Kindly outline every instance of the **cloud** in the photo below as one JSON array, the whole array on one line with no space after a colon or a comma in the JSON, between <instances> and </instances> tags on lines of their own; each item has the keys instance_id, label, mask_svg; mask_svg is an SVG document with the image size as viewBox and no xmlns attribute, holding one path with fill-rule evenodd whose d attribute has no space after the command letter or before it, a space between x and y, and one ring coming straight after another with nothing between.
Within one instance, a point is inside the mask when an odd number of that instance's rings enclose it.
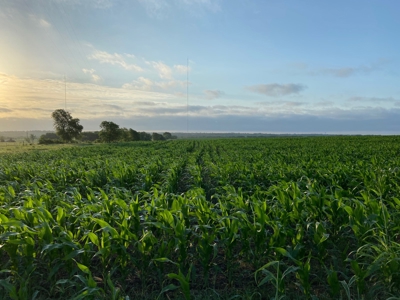
<instances>
[{"instance_id":1,"label":"cloud","mask_svg":"<svg viewBox=\"0 0 400 300\"><path fill-rule=\"evenodd\" d=\"M323 74L330 75L335 77L344 78L352 76L358 74L368 74L372 72L380 70L385 65L390 61L386 59L381 59L377 61L367 65L363 65L354 67L329 68L324 68L316 71L312 71L311 74L314 75L318 75Z\"/></svg>"},{"instance_id":2,"label":"cloud","mask_svg":"<svg viewBox=\"0 0 400 300\"><path fill-rule=\"evenodd\" d=\"M170 9L182 9L189 10L193 12L197 13L202 10L210 11L215 13L221 10L220 4L221 0L176 0L172 1L162 0L138 0L146 10L149 15L153 17L160 18L164 17L169 10Z\"/></svg>"},{"instance_id":3,"label":"cloud","mask_svg":"<svg viewBox=\"0 0 400 300\"><path fill-rule=\"evenodd\" d=\"M320 107L326 107L333 106L334 104L334 102L330 101L321 101L316 103L315 102L315 106Z\"/></svg>"},{"instance_id":4,"label":"cloud","mask_svg":"<svg viewBox=\"0 0 400 300\"><path fill-rule=\"evenodd\" d=\"M95 70L93 69L82 69L82 71L86 74L90 74L91 76L92 81L95 82L95 83L100 81L101 79L101 77L96 74L95 75Z\"/></svg>"},{"instance_id":5,"label":"cloud","mask_svg":"<svg viewBox=\"0 0 400 300\"><path fill-rule=\"evenodd\" d=\"M182 74L186 74L189 69L189 71L191 70L190 66L189 68L185 65L174 65L174 70L178 73Z\"/></svg>"},{"instance_id":6,"label":"cloud","mask_svg":"<svg viewBox=\"0 0 400 300\"><path fill-rule=\"evenodd\" d=\"M48 28L52 27L50 23L44 19L32 14L29 15L29 16L32 21L33 21L36 26L44 28Z\"/></svg>"},{"instance_id":7,"label":"cloud","mask_svg":"<svg viewBox=\"0 0 400 300\"><path fill-rule=\"evenodd\" d=\"M342 77L340 78L348 77L356 73L357 71L358 70L354 68L350 68L346 67L348 68L336 68L338 69L333 68L329 69L329 68L321 70L320 73L336 76L334 77Z\"/></svg>"},{"instance_id":8,"label":"cloud","mask_svg":"<svg viewBox=\"0 0 400 300\"><path fill-rule=\"evenodd\" d=\"M286 101L288 102L284 102L284 106L285 105L289 107L296 107L301 106L306 104L305 102L293 101Z\"/></svg>"},{"instance_id":9,"label":"cloud","mask_svg":"<svg viewBox=\"0 0 400 300\"><path fill-rule=\"evenodd\" d=\"M177 1L185 5L190 6L202 7L213 12L216 12L221 10L220 1L218 0L181 0Z\"/></svg>"},{"instance_id":10,"label":"cloud","mask_svg":"<svg viewBox=\"0 0 400 300\"><path fill-rule=\"evenodd\" d=\"M123 84L122 88L127 89L134 89L148 91L161 90L165 90L178 87L182 87L186 86L186 82L184 81L175 80L163 81L154 81L150 79L142 77L140 77L136 80L135 80L131 83L127 83Z\"/></svg>"},{"instance_id":11,"label":"cloud","mask_svg":"<svg viewBox=\"0 0 400 300\"><path fill-rule=\"evenodd\" d=\"M91 83L83 83L69 82L67 86L67 109L75 117L80 118L86 130L98 130L99 123L105 119L112 120L121 126L144 130L186 130L187 113L189 117L189 130L198 131L254 131L295 132L318 132L331 131L358 132L363 131L396 132L400 133L400 107L385 108L378 105L374 102L368 102L371 105L338 107L337 105L326 106L319 106L296 101L266 101L264 105L190 105L188 112L184 101L172 94L131 89L127 88L112 88ZM0 119L0 128L9 128L10 130L45 129L51 128L51 112L56 109L64 107L65 88L63 79L55 80L40 80L28 78L23 79L18 77L0 73L0 92L1 96ZM145 85L155 85L159 82L149 81L144 78L138 82ZM85 74L91 74L91 68ZM400 101L394 100L395 105Z\"/></svg>"},{"instance_id":12,"label":"cloud","mask_svg":"<svg viewBox=\"0 0 400 300\"><path fill-rule=\"evenodd\" d=\"M292 101L265 101L261 102L257 102L254 104L261 106L276 107L280 107L284 106L289 107L297 107L305 105L307 105L307 103L306 102Z\"/></svg>"},{"instance_id":13,"label":"cloud","mask_svg":"<svg viewBox=\"0 0 400 300\"><path fill-rule=\"evenodd\" d=\"M399 101L392 97L352 97L348 99L348 101L353 102L364 102L381 103L390 103L394 102Z\"/></svg>"},{"instance_id":14,"label":"cloud","mask_svg":"<svg viewBox=\"0 0 400 300\"><path fill-rule=\"evenodd\" d=\"M156 17L160 17L162 16L165 9L169 7L169 5L167 1L165 0L138 0L145 8L147 12L150 16Z\"/></svg>"},{"instance_id":15,"label":"cloud","mask_svg":"<svg viewBox=\"0 0 400 300\"><path fill-rule=\"evenodd\" d=\"M172 79L172 72L171 68L162 62L161 61L157 62L155 61L151 61L153 62L150 62L154 69L157 70L158 73L160 78L165 79Z\"/></svg>"},{"instance_id":16,"label":"cloud","mask_svg":"<svg viewBox=\"0 0 400 300\"><path fill-rule=\"evenodd\" d=\"M115 1L116 0L54 0L60 3L72 5L83 5L92 7L100 9L104 9L112 7Z\"/></svg>"},{"instance_id":17,"label":"cloud","mask_svg":"<svg viewBox=\"0 0 400 300\"><path fill-rule=\"evenodd\" d=\"M305 72L310 75L315 76L326 75L341 78L345 78L359 74L368 74L380 70L387 64L391 61L383 58L369 64L354 66L331 67L315 68L314 69L309 65L305 63L301 62L292 63L288 65L291 68L300 72Z\"/></svg>"},{"instance_id":18,"label":"cloud","mask_svg":"<svg viewBox=\"0 0 400 300\"><path fill-rule=\"evenodd\" d=\"M287 95L296 94L302 91L306 88L306 86L298 84L279 84L273 83L275 84L264 84L254 85L246 87L247 90L257 93L272 97L286 96Z\"/></svg>"},{"instance_id":19,"label":"cloud","mask_svg":"<svg viewBox=\"0 0 400 300\"><path fill-rule=\"evenodd\" d=\"M207 99L212 100L217 98L221 98L219 97L223 96L224 92L223 92L219 90L205 90L204 93L205 94Z\"/></svg>"},{"instance_id":20,"label":"cloud","mask_svg":"<svg viewBox=\"0 0 400 300\"><path fill-rule=\"evenodd\" d=\"M173 74L180 74L178 75L186 74L189 69L190 72L191 68L189 66L189 68L185 65L174 65L172 68L161 61L150 61L144 60L144 62L148 65L152 66L157 72L160 78L165 79L173 79Z\"/></svg>"},{"instance_id":21,"label":"cloud","mask_svg":"<svg viewBox=\"0 0 400 300\"><path fill-rule=\"evenodd\" d=\"M127 70L137 71L139 72L144 70L141 67L134 64L130 64L126 62L125 57L131 58L133 56L131 55L127 56L126 54L120 54L116 53L112 54L105 51L95 50L94 51L94 52L87 58L92 59L99 61L101 63L105 63L113 65L118 65L122 67Z\"/></svg>"}]
</instances>

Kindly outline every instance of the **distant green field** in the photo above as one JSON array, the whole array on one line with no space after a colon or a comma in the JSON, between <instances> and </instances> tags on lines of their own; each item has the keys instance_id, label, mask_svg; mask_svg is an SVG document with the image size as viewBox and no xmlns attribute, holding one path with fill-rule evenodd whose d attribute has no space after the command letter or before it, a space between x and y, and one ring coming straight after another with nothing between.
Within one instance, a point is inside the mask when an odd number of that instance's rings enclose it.
<instances>
[{"instance_id":1,"label":"distant green field","mask_svg":"<svg viewBox=\"0 0 400 300\"><path fill-rule=\"evenodd\" d=\"M54 150L63 148L74 147L79 146L77 145L70 145L72 144L66 145L47 145L29 144L25 142L23 144L22 140L21 142L15 142L11 143L11 142L0 143L0 154L12 154L28 152L35 151L50 150Z\"/></svg>"},{"instance_id":2,"label":"distant green field","mask_svg":"<svg viewBox=\"0 0 400 300\"><path fill-rule=\"evenodd\" d=\"M4 150L0 157L0 291L1 299L156 299L296 299L399 299L400 291L400 137L305 137L298 138L183 140L160 142L137 142L106 145L68 146L27 146L17 151Z\"/></svg>"}]
</instances>

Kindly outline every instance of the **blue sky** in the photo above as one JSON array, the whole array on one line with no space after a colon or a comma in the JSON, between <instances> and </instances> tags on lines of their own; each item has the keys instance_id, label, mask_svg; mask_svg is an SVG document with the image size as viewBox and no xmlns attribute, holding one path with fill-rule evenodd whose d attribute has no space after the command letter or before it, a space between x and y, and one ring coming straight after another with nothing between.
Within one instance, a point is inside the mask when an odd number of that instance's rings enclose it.
<instances>
[{"instance_id":1,"label":"blue sky","mask_svg":"<svg viewBox=\"0 0 400 300\"><path fill-rule=\"evenodd\" d=\"M0 0L0 130L52 129L51 111L65 107L64 75L67 83L67 110L80 119L86 130L98 130L102 120L114 121L122 126L149 131L207 131L367 133L400 134L400 93L399 76L400 58L399 19L400 2L383 0L377 1L354 1L168 0L18 0L12 1ZM187 69L189 57L189 106L187 110Z\"/></svg>"}]
</instances>

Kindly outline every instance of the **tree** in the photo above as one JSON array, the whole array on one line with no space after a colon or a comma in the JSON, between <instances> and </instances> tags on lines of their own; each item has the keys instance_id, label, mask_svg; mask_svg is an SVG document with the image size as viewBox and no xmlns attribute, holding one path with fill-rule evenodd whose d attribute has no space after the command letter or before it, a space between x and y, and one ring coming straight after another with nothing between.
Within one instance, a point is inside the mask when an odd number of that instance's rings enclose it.
<instances>
[{"instance_id":1,"label":"tree","mask_svg":"<svg viewBox=\"0 0 400 300\"><path fill-rule=\"evenodd\" d=\"M82 130L83 130L83 126L79 124L80 120L71 116L70 113L62 109L58 109L52 113L52 117L54 120L54 127L58 136L65 142L72 142L72 140L80 138Z\"/></svg>"},{"instance_id":2,"label":"tree","mask_svg":"<svg viewBox=\"0 0 400 300\"><path fill-rule=\"evenodd\" d=\"M132 141L139 141L141 140L140 133L132 129L129 129L130 136Z\"/></svg>"},{"instance_id":3,"label":"tree","mask_svg":"<svg viewBox=\"0 0 400 300\"><path fill-rule=\"evenodd\" d=\"M128 142L132 140L130 134L130 133L128 129L124 127L125 128L120 128L119 130L120 132L119 139L123 141Z\"/></svg>"},{"instance_id":4,"label":"tree","mask_svg":"<svg viewBox=\"0 0 400 300\"><path fill-rule=\"evenodd\" d=\"M155 131L152 135L152 140L155 141L165 140L164 136L158 133L155 133Z\"/></svg>"},{"instance_id":5,"label":"tree","mask_svg":"<svg viewBox=\"0 0 400 300\"><path fill-rule=\"evenodd\" d=\"M35 143L34 142L37 138L38 137L33 134L30 134L30 139L31 143Z\"/></svg>"},{"instance_id":6,"label":"tree","mask_svg":"<svg viewBox=\"0 0 400 300\"><path fill-rule=\"evenodd\" d=\"M163 136L166 140L171 139L172 139L172 137L171 133L167 132L165 132L164 131Z\"/></svg>"},{"instance_id":7,"label":"tree","mask_svg":"<svg viewBox=\"0 0 400 300\"><path fill-rule=\"evenodd\" d=\"M83 132L82 135L82 141L86 141L93 142L99 139L99 133L97 132Z\"/></svg>"},{"instance_id":8,"label":"tree","mask_svg":"<svg viewBox=\"0 0 400 300\"><path fill-rule=\"evenodd\" d=\"M38 141L38 144L57 144L61 143L61 141L56 134L52 133L46 133L45 135L41 135Z\"/></svg>"},{"instance_id":9,"label":"tree","mask_svg":"<svg viewBox=\"0 0 400 300\"><path fill-rule=\"evenodd\" d=\"M101 130L99 133L100 138L104 141L108 143L118 140L120 136L121 131L120 131L119 127L120 126L115 123L110 121L103 121L100 125Z\"/></svg>"},{"instance_id":10,"label":"tree","mask_svg":"<svg viewBox=\"0 0 400 300\"><path fill-rule=\"evenodd\" d=\"M149 133L144 132L140 132L139 134L140 136L140 140L143 141L151 141L152 137Z\"/></svg>"},{"instance_id":11,"label":"tree","mask_svg":"<svg viewBox=\"0 0 400 300\"><path fill-rule=\"evenodd\" d=\"M31 144L35 143L34 142L37 138L34 134L30 134L29 138L28 135L25 139L26 142Z\"/></svg>"}]
</instances>

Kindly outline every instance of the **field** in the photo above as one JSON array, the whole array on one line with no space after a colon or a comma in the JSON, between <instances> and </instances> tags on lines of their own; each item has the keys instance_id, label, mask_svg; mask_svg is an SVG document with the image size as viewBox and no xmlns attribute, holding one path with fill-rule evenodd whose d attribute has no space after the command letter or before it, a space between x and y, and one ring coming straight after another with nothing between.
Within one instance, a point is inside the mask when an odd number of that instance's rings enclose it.
<instances>
[{"instance_id":1,"label":"field","mask_svg":"<svg viewBox=\"0 0 400 300\"><path fill-rule=\"evenodd\" d=\"M0 294L3 299L157 299L314 299L399 299L400 291L400 137L360 137L334 137L186 140L47 148L0 154Z\"/></svg>"}]
</instances>

